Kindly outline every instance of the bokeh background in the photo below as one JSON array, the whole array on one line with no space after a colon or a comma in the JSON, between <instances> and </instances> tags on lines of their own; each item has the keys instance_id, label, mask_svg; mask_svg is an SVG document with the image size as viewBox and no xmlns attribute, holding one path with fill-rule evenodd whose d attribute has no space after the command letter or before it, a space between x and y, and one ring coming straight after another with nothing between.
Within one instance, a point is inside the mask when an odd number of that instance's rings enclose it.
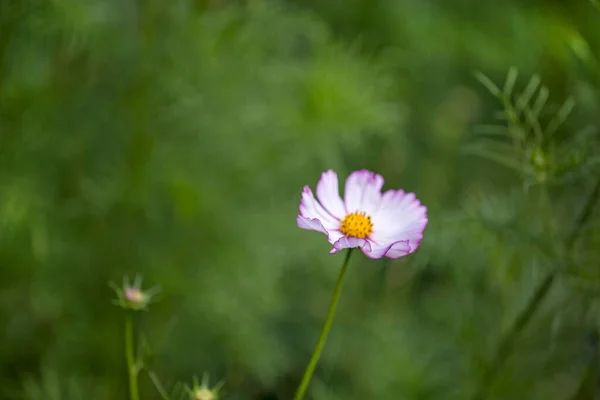
<instances>
[{"instance_id":1,"label":"bokeh background","mask_svg":"<svg viewBox=\"0 0 600 400\"><path fill-rule=\"evenodd\" d=\"M160 300L135 319L147 351L146 368L140 375L142 399L160 399L146 371L156 372L167 388L208 372L212 382L224 380L224 399L290 399L316 342L343 255L328 255L330 246L322 235L298 229L295 223L302 186L315 186L322 171L334 168L342 180L353 170L367 168L385 176L386 186L414 192L429 209L429 224L419 251L399 260L371 260L354 256L336 320L308 397L315 400L356 399L424 400L469 399L493 362L495 350L548 271L562 267L556 282L519 334L485 399L592 400L599 389L598 359L600 216L593 208L600 150L597 130L600 124L600 11L592 1L338 0L275 1L185 0L0 0L0 399L13 400L127 399L127 378L123 345L123 311L111 304L115 296L107 283L142 274L145 287L162 286ZM539 114L516 116L505 111L521 99Z\"/></svg>"}]
</instances>

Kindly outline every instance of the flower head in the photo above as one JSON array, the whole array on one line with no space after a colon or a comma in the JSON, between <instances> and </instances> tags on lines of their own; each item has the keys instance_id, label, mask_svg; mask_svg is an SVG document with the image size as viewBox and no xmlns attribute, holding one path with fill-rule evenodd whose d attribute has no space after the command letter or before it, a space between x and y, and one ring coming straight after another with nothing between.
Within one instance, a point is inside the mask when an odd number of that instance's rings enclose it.
<instances>
[{"instance_id":1,"label":"flower head","mask_svg":"<svg viewBox=\"0 0 600 400\"><path fill-rule=\"evenodd\" d=\"M126 287L124 290L124 296L126 300L132 303L137 304L141 304L145 302L147 296L146 295L141 289L134 287Z\"/></svg>"},{"instance_id":2,"label":"flower head","mask_svg":"<svg viewBox=\"0 0 600 400\"><path fill-rule=\"evenodd\" d=\"M215 400L216 398L215 394L211 391L208 389L204 388L200 388L196 390L195 391L193 395L193 400Z\"/></svg>"},{"instance_id":3,"label":"flower head","mask_svg":"<svg viewBox=\"0 0 600 400\"><path fill-rule=\"evenodd\" d=\"M297 223L300 228L321 232L327 235L329 242L333 245L332 254L346 248L359 247L367 257L376 259L384 257L399 258L413 252L418 248L428 221L426 207L422 205L413 193L406 193L402 190L389 190L383 193L381 191L384 181L382 176L366 170L354 171L346 180L343 201L339 194L338 177L334 171L330 170L323 173L316 187L317 199L308 185L304 188L297 218Z\"/></svg>"},{"instance_id":4,"label":"flower head","mask_svg":"<svg viewBox=\"0 0 600 400\"><path fill-rule=\"evenodd\" d=\"M110 285L117 294L117 298L114 303L119 306L125 309L137 311L140 310L145 310L150 303L154 300L154 296L160 292L160 288L157 287L146 290L142 290L141 286L142 284L142 279L138 274L133 283L130 283L128 277L124 277L122 286L120 287L112 283Z\"/></svg>"},{"instance_id":5,"label":"flower head","mask_svg":"<svg viewBox=\"0 0 600 400\"><path fill-rule=\"evenodd\" d=\"M217 400L219 396L219 392L222 386L223 386L223 382L221 382L214 387L209 389L208 382L208 375L204 374L201 385L198 383L198 379L194 378L193 388L186 388L187 391L191 400Z\"/></svg>"}]
</instances>

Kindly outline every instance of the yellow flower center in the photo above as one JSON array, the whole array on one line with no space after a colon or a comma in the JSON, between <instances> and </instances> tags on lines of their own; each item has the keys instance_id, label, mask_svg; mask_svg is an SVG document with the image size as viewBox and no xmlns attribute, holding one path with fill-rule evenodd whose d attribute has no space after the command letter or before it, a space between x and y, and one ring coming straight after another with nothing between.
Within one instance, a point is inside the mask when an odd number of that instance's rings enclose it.
<instances>
[{"instance_id":1,"label":"yellow flower center","mask_svg":"<svg viewBox=\"0 0 600 400\"><path fill-rule=\"evenodd\" d=\"M371 221L371 217L366 216L364 213L354 212L347 215L342 221L340 230L342 234L349 237L362 238L366 238L372 233L373 229L373 225Z\"/></svg>"}]
</instances>

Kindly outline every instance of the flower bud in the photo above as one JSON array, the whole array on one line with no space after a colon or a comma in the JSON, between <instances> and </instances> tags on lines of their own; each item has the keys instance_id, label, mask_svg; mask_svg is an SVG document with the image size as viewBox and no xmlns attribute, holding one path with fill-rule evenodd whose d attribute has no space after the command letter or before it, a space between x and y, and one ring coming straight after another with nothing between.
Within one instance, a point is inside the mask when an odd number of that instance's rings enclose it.
<instances>
[{"instance_id":1,"label":"flower bud","mask_svg":"<svg viewBox=\"0 0 600 400\"><path fill-rule=\"evenodd\" d=\"M124 291L125 298L130 302L137 305L144 303L146 297L142 290L138 288L132 287L127 287Z\"/></svg>"},{"instance_id":2,"label":"flower bud","mask_svg":"<svg viewBox=\"0 0 600 400\"><path fill-rule=\"evenodd\" d=\"M124 309L136 311L141 310L145 310L152 301L154 296L161 290L156 287L145 291L141 289L142 279L138 276L131 285L129 280L126 276L123 281L123 286L121 287L111 283L111 286L118 296L114 303Z\"/></svg>"},{"instance_id":3,"label":"flower bud","mask_svg":"<svg viewBox=\"0 0 600 400\"><path fill-rule=\"evenodd\" d=\"M199 388L194 391L193 396L193 400L217 400L216 393L214 393L210 390L206 388Z\"/></svg>"},{"instance_id":4,"label":"flower bud","mask_svg":"<svg viewBox=\"0 0 600 400\"><path fill-rule=\"evenodd\" d=\"M187 388L187 391L190 397L190 400L218 400L218 393L223 384L223 381L212 388L209 388L208 383L208 378L205 373L201 385L199 385L197 378L194 378L193 388Z\"/></svg>"}]
</instances>

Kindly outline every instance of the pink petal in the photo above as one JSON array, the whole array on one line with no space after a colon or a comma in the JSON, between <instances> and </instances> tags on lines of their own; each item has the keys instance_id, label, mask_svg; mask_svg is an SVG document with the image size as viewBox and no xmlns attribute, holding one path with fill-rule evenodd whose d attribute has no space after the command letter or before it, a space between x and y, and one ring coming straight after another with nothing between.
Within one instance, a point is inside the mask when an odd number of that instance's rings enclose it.
<instances>
[{"instance_id":1,"label":"pink petal","mask_svg":"<svg viewBox=\"0 0 600 400\"><path fill-rule=\"evenodd\" d=\"M382 176L367 170L360 170L352 173L346 180L344 198L346 209L349 213L357 211L364 212L371 216L379 207L381 199L381 191L384 181Z\"/></svg>"},{"instance_id":2,"label":"pink petal","mask_svg":"<svg viewBox=\"0 0 600 400\"><path fill-rule=\"evenodd\" d=\"M332 245L338 241L338 240L344 236L339 230L332 230L328 232L328 240Z\"/></svg>"},{"instance_id":3,"label":"pink petal","mask_svg":"<svg viewBox=\"0 0 600 400\"><path fill-rule=\"evenodd\" d=\"M346 248L354 248L358 247L362 249L367 251L371 251L371 246L369 242L365 239L361 239L353 237L342 236L338 240L333 243L334 248L329 253L334 254L337 252Z\"/></svg>"},{"instance_id":4,"label":"pink petal","mask_svg":"<svg viewBox=\"0 0 600 400\"><path fill-rule=\"evenodd\" d=\"M408 240L395 242L390 244L382 245L377 244L371 241L371 250L372 251L368 252L363 249L363 253L368 257L374 259L378 259L383 257L394 258L399 258L408 254L412 251Z\"/></svg>"},{"instance_id":5,"label":"pink petal","mask_svg":"<svg viewBox=\"0 0 600 400\"><path fill-rule=\"evenodd\" d=\"M304 217L298 214L297 219L297 224L299 228L308 230L312 230L320 232L327 234L327 230L323 227L322 223L317 219L312 219Z\"/></svg>"},{"instance_id":6,"label":"pink petal","mask_svg":"<svg viewBox=\"0 0 600 400\"><path fill-rule=\"evenodd\" d=\"M299 228L308 230L312 230L326 234L328 237L328 241L333 244L340 239L343 235L340 231L336 229L332 230L328 230L324 228L321 222L317 219L312 219L297 215L297 224Z\"/></svg>"},{"instance_id":7,"label":"pink petal","mask_svg":"<svg viewBox=\"0 0 600 400\"><path fill-rule=\"evenodd\" d=\"M317 185L316 191L318 199L325 209L333 216L341 220L346 216L347 212L344 204L339 194L339 186L337 174L334 171L330 170L323 173Z\"/></svg>"},{"instance_id":8,"label":"pink petal","mask_svg":"<svg viewBox=\"0 0 600 400\"><path fill-rule=\"evenodd\" d=\"M385 247L397 242L408 241L409 253L414 252L418 247L423 236L423 232L428 222L426 207L422 205L413 193L406 193L401 190L396 191L390 190L383 194L379 207L372 217L374 230L369 239L376 243L380 247ZM391 247L387 255L389 257L404 252L400 248Z\"/></svg>"},{"instance_id":9,"label":"pink petal","mask_svg":"<svg viewBox=\"0 0 600 400\"><path fill-rule=\"evenodd\" d=\"M306 185L302 194L302 199L299 208L301 215L306 218L319 220L320 222L326 230L339 229L340 221L324 209L314 196L311 189Z\"/></svg>"}]
</instances>

